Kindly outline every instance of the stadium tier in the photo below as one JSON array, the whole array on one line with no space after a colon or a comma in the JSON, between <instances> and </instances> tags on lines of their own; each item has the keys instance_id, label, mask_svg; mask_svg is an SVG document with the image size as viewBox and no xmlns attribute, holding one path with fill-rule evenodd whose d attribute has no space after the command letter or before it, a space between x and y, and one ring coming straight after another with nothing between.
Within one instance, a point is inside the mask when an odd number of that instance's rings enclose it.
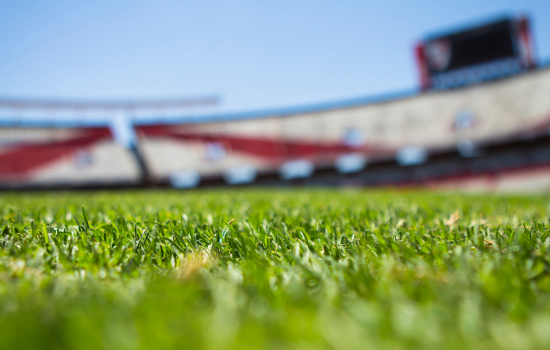
<instances>
[{"instance_id":1,"label":"stadium tier","mask_svg":"<svg viewBox=\"0 0 550 350\"><path fill-rule=\"evenodd\" d=\"M136 183L140 178L139 168L132 158L131 153L114 140L109 129L105 127L84 128L34 127L5 127L0 129L0 138L3 142L0 146L0 183L5 187L46 187L131 185Z\"/></svg>"},{"instance_id":2,"label":"stadium tier","mask_svg":"<svg viewBox=\"0 0 550 350\"><path fill-rule=\"evenodd\" d=\"M390 172L405 173L404 167L419 167L423 164L430 164L433 157L456 154L463 160L480 159L492 147L547 138L550 121L550 68L544 68L505 79L452 90L430 92L398 99L355 105L351 103L326 109L307 112L279 111L256 118L228 119L212 117L209 122L172 125L142 125L137 127L143 152L154 179L171 179L175 185L194 186L201 180L213 180L222 178L229 183L251 182L275 174L282 179L290 179L315 177L315 172L334 170L342 174L340 183L348 180L353 173L369 173L369 169L378 164L394 164ZM405 183L410 180L394 182Z\"/></svg>"}]
</instances>

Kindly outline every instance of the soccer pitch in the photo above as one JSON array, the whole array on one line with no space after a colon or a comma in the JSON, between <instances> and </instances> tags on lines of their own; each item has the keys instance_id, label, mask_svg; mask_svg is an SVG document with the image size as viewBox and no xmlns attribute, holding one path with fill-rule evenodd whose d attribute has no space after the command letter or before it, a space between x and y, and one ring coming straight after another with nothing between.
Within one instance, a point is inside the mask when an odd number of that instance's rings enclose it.
<instances>
[{"instance_id":1,"label":"soccer pitch","mask_svg":"<svg viewBox=\"0 0 550 350\"><path fill-rule=\"evenodd\" d=\"M408 191L268 190L232 190L212 191L159 191L3 193L0 198L0 348L87 349L404 349L550 349L550 197L544 196L467 195Z\"/></svg>"}]
</instances>

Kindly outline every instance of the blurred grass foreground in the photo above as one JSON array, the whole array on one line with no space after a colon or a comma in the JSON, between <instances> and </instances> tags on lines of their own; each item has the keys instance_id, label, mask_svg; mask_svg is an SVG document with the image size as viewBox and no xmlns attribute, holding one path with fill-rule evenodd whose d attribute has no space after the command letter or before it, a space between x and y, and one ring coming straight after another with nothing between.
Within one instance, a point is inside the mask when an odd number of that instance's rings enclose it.
<instances>
[{"instance_id":1,"label":"blurred grass foreground","mask_svg":"<svg viewBox=\"0 0 550 350\"><path fill-rule=\"evenodd\" d=\"M220 192L178 192L164 191L1 194L0 203L1 254L0 259L0 348L87 349L365 349L374 348L405 349L550 349L550 254L549 197L498 196L408 192L276 191L227 190Z\"/></svg>"}]
</instances>

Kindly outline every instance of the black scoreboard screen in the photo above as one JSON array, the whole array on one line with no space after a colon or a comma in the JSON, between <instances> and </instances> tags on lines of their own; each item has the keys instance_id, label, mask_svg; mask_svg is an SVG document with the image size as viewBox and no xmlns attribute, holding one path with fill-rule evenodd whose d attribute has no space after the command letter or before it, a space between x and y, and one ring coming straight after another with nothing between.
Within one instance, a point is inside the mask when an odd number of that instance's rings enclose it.
<instances>
[{"instance_id":1,"label":"black scoreboard screen","mask_svg":"<svg viewBox=\"0 0 550 350\"><path fill-rule=\"evenodd\" d=\"M417 57L420 69L423 89L434 88L445 88L468 85L477 82L489 80L510 75L531 67L533 63L530 47L530 37L526 19L514 20L508 18L459 32L429 38L417 47Z\"/></svg>"},{"instance_id":2,"label":"black scoreboard screen","mask_svg":"<svg viewBox=\"0 0 550 350\"><path fill-rule=\"evenodd\" d=\"M450 61L445 70L449 70L498 59L515 56L514 46L512 39L510 24L507 20L493 25L449 36L441 40L448 40L450 45Z\"/></svg>"}]
</instances>

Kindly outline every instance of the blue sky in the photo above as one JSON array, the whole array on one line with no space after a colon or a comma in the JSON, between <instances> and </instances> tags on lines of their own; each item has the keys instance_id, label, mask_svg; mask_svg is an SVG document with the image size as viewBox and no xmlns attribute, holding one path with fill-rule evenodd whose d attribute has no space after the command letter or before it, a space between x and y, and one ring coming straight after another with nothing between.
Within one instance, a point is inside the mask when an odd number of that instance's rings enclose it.
<instances>
[{"instance_id":1,"label":"blue sky","mask_svg":"<svg viewBox=\"0 0 550 350\"><path fill-rule=\"evenodd\" d=\"M167 98L216 94L222 97L222 111L245 111L264 108L284 107L364 96L416 88L417 76L412 51L415 42L431 32L502 14L528 14L531 18L538 57L550 59L550 0L499 0L421 1L322 1L221 1L165 0L56 1L0 0L0 97L71 99Z\"/></svg>"}]
</instances>

